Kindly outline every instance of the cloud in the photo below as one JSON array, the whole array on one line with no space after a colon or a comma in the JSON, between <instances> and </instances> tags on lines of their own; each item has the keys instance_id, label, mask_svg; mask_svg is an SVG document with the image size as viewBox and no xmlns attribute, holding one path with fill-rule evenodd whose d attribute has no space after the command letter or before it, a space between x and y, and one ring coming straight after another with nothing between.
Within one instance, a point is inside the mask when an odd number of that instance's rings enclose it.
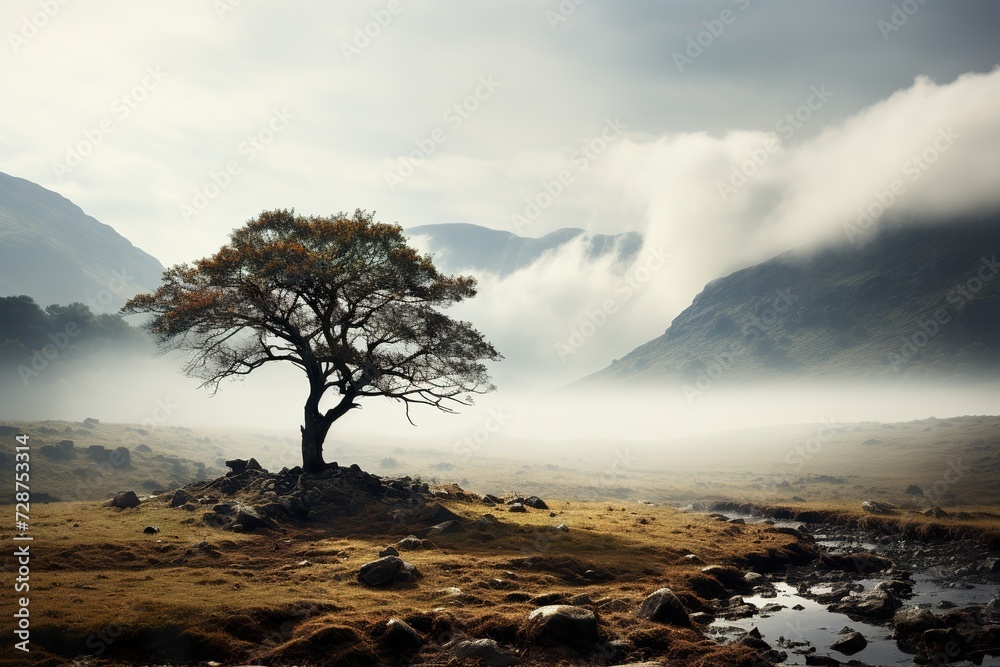
<instances>
[{"instance_id":1,"label":"cloud","mask_svg":"<svg viewBox=\"0 0 1000 667\"><path fill-rule=\"evenodd\" d=\"M659 334L709 281L789 250L832 243L863 242L867 225L858 226L858 210L885 211L882 217L920 223L929 217L940 221L1000 205L994 177L1000 170L1000 137L992 111L1000 106L1000 70L982 74L970 73L944 85L924 78L838 123L813 129L811 138L796 140L812 119L808 105L823 104L817 97L804 96L801 104L775 119L775 131L733 131L719 137L704 133L677 133L659 137L625 136L577 177L553 207L592 211L586 225L603 232L619 231L622 218L629 216L647 239L640 263L654 251L671 254L652 278L628 293L617 289L623 274L607 263L588 264L575 245L507 278L483 277L479 296L467 310L470 318L506 347L505 375L518 376L526 383L552 387L598 369ZM563 154L555 150L523 162L524 171L538 178L537 164L549 165L550 174L569 164ZM584 342L569 353L560 354L575 336ZM599 314L609 299L615 304L614 313Z\"/></svg>"}]
</instances>

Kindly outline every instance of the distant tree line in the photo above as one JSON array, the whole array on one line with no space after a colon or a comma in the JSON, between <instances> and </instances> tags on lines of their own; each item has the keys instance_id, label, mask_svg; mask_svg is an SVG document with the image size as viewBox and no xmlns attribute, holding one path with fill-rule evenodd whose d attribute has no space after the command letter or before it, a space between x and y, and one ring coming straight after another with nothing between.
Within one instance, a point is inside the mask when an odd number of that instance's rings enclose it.
<instances>
[{"instance_id":1,"label":"distant tree line","mask_svg":"<svg viewBox=\"0 0 1000 667\"><path fill-rule=\"evenodd\" d=\"M128 324L120 314L96 314L85 304L76 302L65 305L54 304L43 309L29 295L0 297L0 364L6 374L14 372L27 384L51 365L86 359L103 352L124 353L151 349L151 342L143 331Z\"/></svg>"}]
</instances>

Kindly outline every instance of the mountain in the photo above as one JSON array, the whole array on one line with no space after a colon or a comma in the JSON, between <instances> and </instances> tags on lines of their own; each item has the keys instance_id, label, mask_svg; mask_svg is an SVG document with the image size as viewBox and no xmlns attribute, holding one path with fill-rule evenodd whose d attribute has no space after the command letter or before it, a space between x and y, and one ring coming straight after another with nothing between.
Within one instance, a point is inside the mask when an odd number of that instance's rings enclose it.
<instances>
[{"instance_id":1,"label":"mountain","mask_svg":"<svg viewBox=\"0 0 1000 667\"><path fill-rule=\"evenodd\" d=\"M464 223L422 225L409 228L405 232L417 246L433 255L436 265L447 274L468 270L476 272L489 272L504 276L531 265L548 252L577 241L583 244L585 256L593 261L611 255L624 266L631 264L642 247L642 236L636 231L613 235L596 234L577 228L563 228L539 238L523 237L512 233Z\"/></svg>"},{"instance_id":2,"label":"mountain","mask_svg":"<svg viewBox=\"0 0 1000 667\"><path fill-rule=\"evenodd\" d=\"M85 214L80 208L64 197L27 180L0 173L0 296L29 295L42 306L83 302L96 312L115 312L131 295L153 289L158 285L163 267L155 258L134 246L112 228Z\"/></svg>"},{"instance_id":3,"label":"mountain","mask_svg":"<svg viewBox=\"0 0 1000 667\"><path fill-rule=\"evenodd\" d=\"M900 225L884 228L862 247L846 244L809 253L790 252L709 283L661 335L578 383L651 381L704 387L722 378L726 381L798 376L912 378L919 377L970 377L1000 370L1000 266L996 263L1000 244L1000 217L993 215L973 219L951 220L930 226Z\"/></svg>"}]
</instances>

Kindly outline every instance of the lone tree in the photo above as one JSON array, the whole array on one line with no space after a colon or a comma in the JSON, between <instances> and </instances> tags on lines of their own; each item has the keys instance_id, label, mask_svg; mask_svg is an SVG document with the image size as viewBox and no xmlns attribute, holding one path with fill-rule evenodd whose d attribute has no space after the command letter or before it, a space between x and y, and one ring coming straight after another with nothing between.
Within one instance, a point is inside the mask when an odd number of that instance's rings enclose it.
<instances>
[{"instance_id":1,"label":"lone tree","mask_svg":"<svg viewBox=\"0 0 1000 667\"><path fill-rule=\"evenodd\" d=\"M216 392L222 379L247 375L269 362L288 362L304 370L310 388L305 402L301 444L303 469L311 473L324 469L323 445L331 424L357 406L361 397L382 396L404 402L408 421L412 404L431 405L445 412L472 403L471 394L494 391L483 362L503 359L489 342L468 322L454 320L437 310L476 295L474 278L441 275L430 259L409 246L400 225L374 222L373 215L357 209L353 216L301 217L288 210L267 211L231 233L230 242L210 257L168 268L157 291L132 297L121 310L127 314L146 313L153 316L147 326L163 349L188 351L185 372ZM327 410L320 407L329 390L334 399Z\"/></svg>"}]
</instances>

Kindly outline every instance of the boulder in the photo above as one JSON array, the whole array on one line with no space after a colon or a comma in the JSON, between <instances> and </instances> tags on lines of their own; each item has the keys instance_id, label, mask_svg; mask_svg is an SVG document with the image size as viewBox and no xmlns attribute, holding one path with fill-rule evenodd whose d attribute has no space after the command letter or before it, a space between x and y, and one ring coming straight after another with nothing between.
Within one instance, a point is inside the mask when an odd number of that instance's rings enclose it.
<instances>
[{"instance_id":1,"label":"boulder","mask_svg":"<svg viewBox=\"0 0 1000 667\"><path fill-rule=\"evenodd\" d=\"M638 610L638 617L671 625L690 626L689 614L683 604L669 588L661 588L647 596Z\"/></svg>"},{"instance_id":2,"label":"boulder","mask_svg":"<svg viewBox=\"0 0 1000 667\"><path fill-rule=\"evenodd\" d=\"M425 643L425 639L418 631L401 619L395 618L390 618L386 625L386 630L381 639L384 647L393 651L407 651L415 649L421 646Z\"/></svg>"},{"instance_id":3,"label":"boulder","mask_svg":"<svg viewBox=\"0 0 1000 667\"><path fill-rule=\"evenodd\" d=\"M846 633L842 633L840 638L831 645L831 649L839 652L845 655L853 655L864 649L868 643L864 636L859 632L852 630Z\"/></svg>"},{"instance_id":4,"label":"boulder","mask_svg":"<svg viewBox=\"0 0 1000 667\"><path fill-rule=\"evenodd\" d=\"M247 505L239 505L235 510L233 522L233 526L242 526L242 532L252 532L261 528L276 528L276 524L270 519L263 514L255 507Z\"/></svg>"},{"instance_id":5,"label":"boulder","mask_svg":"<svg viewBox=\"0 0 1000 667\"><path fill-rule=\"evenodd\" d=\"M399 552L394 546L389 546L384 548L380 551L378 555L380 558L390 556L399 556Z\"/></svg>"},{"instance_id":6,"label":"boulder","mask_svg":"<svg viewBox=\"0 0 1000 667\"><path fill-rule=\"evenodd\" d=\"M898 508L897 506L884 502L869 500L862 501L862 509L870 513L879 514L886 514L891 513Z\"/></svg>"},{"instance_id":7,"label":"boulder","mask_svg":"<svg viewBox=\"0 0 1000 667\"><path fill-rule=\"evenodd\" d=\"M433 526L428 529L427 534L432 535L438 535L465 532L466 528L457 520L449 520Z\"/></svg>"},{"instance_id":8,"label":"boulder","mask_svg":"<svg viewBox=\"0 0 1000 667\"><path fill-rule=\"evenodd\" d=\"M490 514L484 514L484 515L471 524L475 528L481 530L487 530L499 527L500 523L494 515Z\"/></svg>"},{"instance_id":9,"label":"boulder","mask_svg":"<svg viewBox=\"0 0 1000 667\"><path fill-rule=\"evenodd\" d=\"M263 469L258 462L253 457L248 460L238 459L229 460L225 461L225 465L231 469L230 475L237 475L247 471L263 471Z\"/></svg>"},{"instance_id":10,"label":"boulder","mask_svg":"<svg viewBox=\"0 0 1000 667\"><path fill-rule=\"evenodd\" d=\"M143 531L144 534L155 534L160 532L160 528L153 526L146 526Z\"/></svg>"},{"instance_id":11,"label":"boulder","mask_svg":"<svg viewBox=\"0 0 1000 667\"><path fill-rule=\"evenodd\" d=\"M937 519L941 519L950 515L938 506L934 506L922 512L924 515L930 517Z\"/></svg>"},{"instance_id":12,"label":"boulder","mask_svg":"<svg viewBox=\"0 0 1000 667\"><path fill-rule=\"evenodd\" d=\"M508 511L518 513L518 512L522 513L527 511L525 506L521 503L514 503L509 506Z\"/></svg>"},{"instance_id":13,"label":"boulder","mask_svg":"<svg viewBox=\"0 0 1000 667\"><path fill-rule=\"evenodd\" d=\"M701 568L701 572L706 575L714 578L727 588L732 589L745 589L747 585L743 572L735 567L719 565L710 565Z\"/></svg>"},{"instance_id":14,"label":"boulder","mask_svg":"<svg viewBox=\"0 0 1000 667\"><path fill-rule=\"evenodd\" d=\"M427 541L419 538L414 535L410 535L398 541L396 545L399 549L407 550L411 550L424 548L428 545Z\"/></svg>"},{"instance_id":15,"label":"boulder","mask_svg":"<svg viewBox=\"0 0 1000 667\"><path fill-rule=\"evenodd\" d=\"M545 502L540 498L536 496L531 496L524 499L523 504L534 509L544 510L548 510L549 508Z\"/></svg>"},{"instance_id":16,"label":"boulder","mask_svg":"<svg viewBox=\"0 0 1000 667\"><path fill-rule=\"evenodd\" d=\"M414 565L394 556L388 556L366 563L360 569L356 579L363 585L373 587L386 586L394 583L411 582L420 576Z\"/></svg>"},{"instance_id":17,"label":"boulder","mask_svg":"<svg viewBox=\"0 0 1000 667\"><path fill-rule=\"evenodd\" d=\"M418 523L425 525L435 525L450 521L460 521L465 519L441 504L436 503L428 506L418 514L417 519Z\"/></svg>"},{"instance_id":18,"label":"boulder","mask_svg":"<svg viewBox=\"0 0 1000 667\"><path fill-rule=\"evenodd\" d=\"M915 484L911 484L906 488L905 493L907 494L920 496L924 496L924 492L921 487Z\"/></svg>"},{"instance_id":19,"label":"boulder","mask_svg":"<svg viewBox=\"0 0 1000 667\"><path fill-rule=\"evenodd\" d=\"M115 495L111 501L111 506L121 509L126 509L138 507L140 504L140 500L134 491L129 490L129 491L120 492Z\"/></svg>"},{"instance_id":20,"label":"boulder","mask_svg":"<svg viewBox=\"0 0 1000 667\"><path fill-rule=\"evenodd\" d=\"M892 618L897 610L902 606L901 600L888 589L880 584L863 596L850 596L830 606L829 610L843 613L856 620L876 619L885 620Z\"/></svg>"},{"instance_id":21,"label":"boulder","mask_svg":"<svg viewBox=\"0 0 1000 667\"><path fill-rule=\"evenodd\" d=\"M937 616L926 609L909 609L896 614L893 621L894 636L900 649L908 652L915 653L919 651L922 645L922 636L925 631L944 627L944 622Z\"/></svg>"},{"instance_id":22,"label":"boulder","mask_svg":"<svg viewBox=\"0 0 1000 667\"><path fill-rule=\"evenodd\" d=\"M598 626L596 615L588 609L571 605L549 605L535 609L528 615L527 628L527 635L535 640L549 640L576 647L588 647L596 643Z\"/></svg>"},{"instance_id":23,"label":"boulder","mask_svg":"<svg viewBox=\"0 0 1000 667\"><path fill-rule=\"evenodd\" d=\"M178 489L173 494L170 501L170 507L181 507L193 500L192 495L183 489Z\"/></svg>"},{"instance_id":24,"label":"boulder","mask_svg":"<svg viewBox=\"0 0 1000 667\"><path fill-rule=\"evenodd\" d=\"M459 640L445 646L458 658L463 660L463 664L469 664L465 661L475 661L479 664L491 667L509 667L518 663L516 654L505 649L494 640L485 638L470 640Z\"/></svg>"},{"instance_id":25,"label":"boulder","mask_svg":"<svg viewBox=\"0 0 1000 667\"><path fill-rule=\"evenodd\" d=\"M132 464L131 453L127 447L121 446L110 452L109 459L113 466L125 468L131 467Z\"/></svg>"}]
</instances>

